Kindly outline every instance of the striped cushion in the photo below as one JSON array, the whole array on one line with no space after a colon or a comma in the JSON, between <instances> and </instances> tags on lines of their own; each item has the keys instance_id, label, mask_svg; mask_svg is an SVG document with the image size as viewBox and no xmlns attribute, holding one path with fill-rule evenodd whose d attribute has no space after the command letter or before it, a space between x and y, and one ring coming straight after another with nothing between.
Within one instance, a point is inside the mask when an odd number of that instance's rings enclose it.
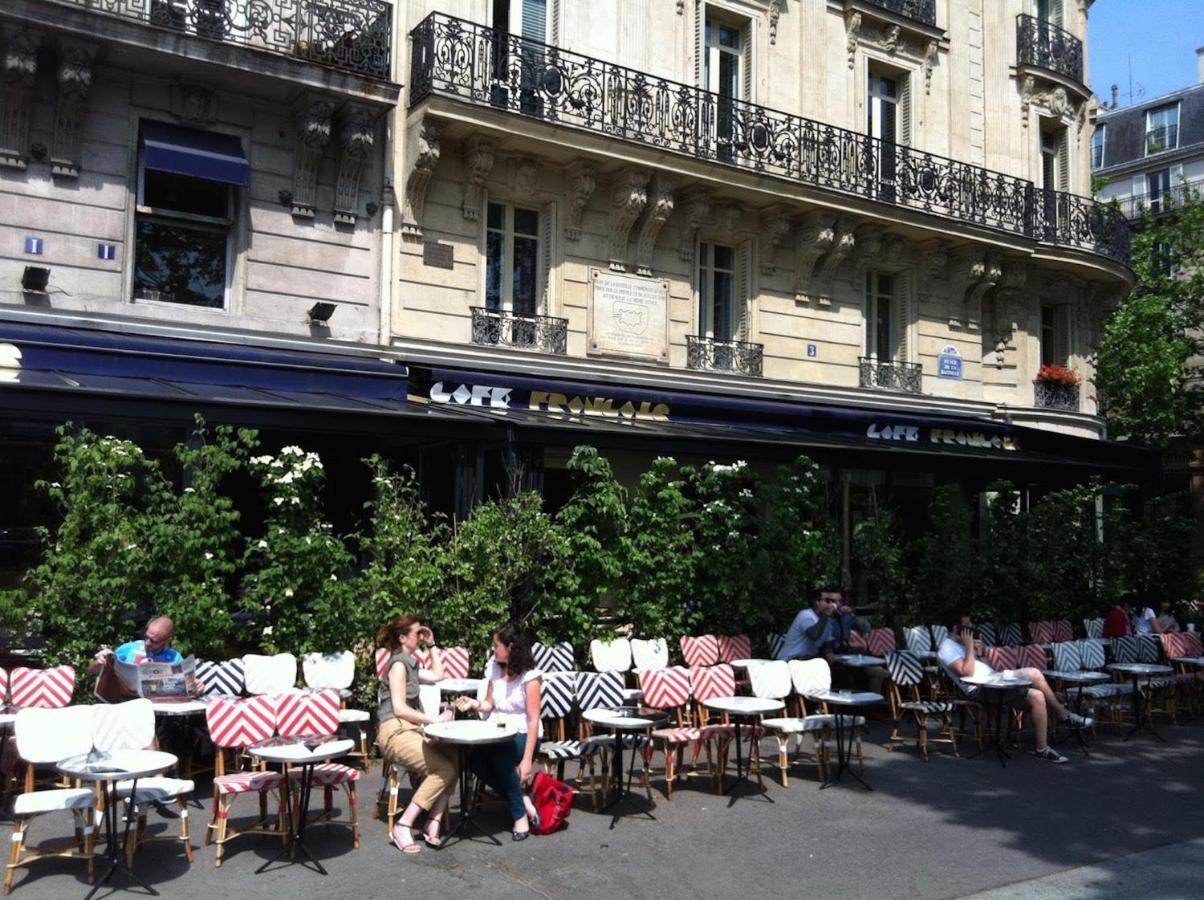
<instances>
[{"instance_id":1,"label":"striped cushion","mask_svg":"<svg viewBox=\"0 0 1204 900\"><path fill-rule=\"evenodd\" d=\"M1103 637L1104 618L1083 619L1085 633L1088 638L1099 639Z\"/></svg>"},{"instance_id":2,"label":"striped cushion","mask_svg":"<svg viewBox=\"0 0 1204 900\"><path fill-rule=\"evenodd\" d=\"M357 781L362 773L359 769L336 763L328 763L315 766L313 770L313 785L328 786L342 784ZM301 768L290 768L287 776L292 780L300 780L303 773Z\"/></svg>"},{"instance_id":3,"label":"striped cushion","mask_svg":"<svg viewBox=\"0 0 1204 900\"><path fill-rule=\"evenodd\" d=\"M562 718L568 716L572 711L575 693L577 673L565 673L556 672L545 674L542 679L541 696L541 718Z\"/></svg>"},{"instance_id":4,"label":"striped cushion","mask_svg":"<svg viewBox=\"0 0 1204 900\"><path fill-rule=\"evenodd\" d=\"M909 626L904 629L904 636L907 649L915 653L924 653L933 651L931 634L926 626Z\"/></svg>"},{"instance_id":5,"label":"striped cushion","mask_svg":"<svg viewBox=\"0 0 1204 900\"><path fill-rule=\"evenodd\" d=\"M284 782L284 777L281 773L272 771L258 771L254 772L235 773L213 778L213 784L220 794L233 794L269 790L280 786Z\"/></svg>"},{"instance_id":6,"label":"striped cushion","mask_svg":"<svg viewBox=\"0 0 1204 900\"><path fill-rule=\"evenodd\" d=\"M374 660L377 676L379 678L383 678L385 674L388 660L391 655L391 651L386 648L376 648L374 655Z\"/></svg>"},{"instance_id":7,"label":"striped cushion","mask_svg":"<svg viewBox=\"0 0 1204 900\"><path fill-rule=\"evenodd\" d=\"M1084 695L1099 699L1105 699L1118 697L1133 693L1131 684L1125 684L1117 683L1115 684L1108 684L1090 685L1083 688Z\"/></svg>"},{"instance_id":8,"label":"striped cushion","mask_svg":"<svg viewBox=\"0 0 1204 900\"><path fill-rule=\"evenodd\" d=\"M1032 642L1037 643L1047 643L1052 642L1053 638L1054 628L1053 622L1049 621L1040 621L1038 622L1030 622L1028 627Z\"/></svg>"},{"instance_id":9,"label":"striped cushion","mask_svg":"<svg viewBox=\"0 0 1204 900\"><path fill-rule=\"evenodd\" d=\"M429 649L424 647L417 647L412 655L414 659L421 668L429 669L431 662L431 653Z\"/></svg>"},{"instance_id":10,"label":"striped cushion","mask_svg":"<svg viewBox=\"0 0 1204 900\"><path fill-rule=\"evenodd\" d=\"M470 656L468 648L460 646L441 648L441 656L445 677L459 679L468 678L470 671Z\"/></svg>"},{"instance_id":11,"label":"striped cushion","mask_svg":"<svg viewBox=\"0 0 1204 900\"><path fill-rule=\"evenodd\" d=\"M1188 656L1184 634L1176 633L1165 633L1160 636L1163 651L1168 661L1180 657L1184 657Z\"/></svg>"},{"instance_id":12,"label":"striped cushion","mask_svg":"<svg viewBox=\"0 0 1204 900\"><path fill-rule=\"evenodd\" d=\"M1075 642L1067 642L1063 643L1055 643L1052 648L1055 669L1066 672L1073 672L1082 668L1082 660L1080 646Z\"/></svg>"},{"instance_id":13,"label":"striped cushion","mask_svg":"<svg viewBox=\"0 0 1204 900\"><path fill-rule=\"evenodd\" d=\"M1065 619L1053 621L1053 635L1052 640L1055 642L1069 642L1074 640L1072 625L1070 621Z\"/></svg>"},{"instance_id":14,"label":"striped cushion","mask_svg":"<svg viewBox=\"0 0 1204 900\"><path fill-rule=\"evenodd\" d=\"M620 735L623 749L631 750L644 748L650 746L650 738L644 733L624 733ZM603 735L590 738L589 743L594 744L597 749L606 749L614 747L615 741L615 735Z\"/></svg>"},{"instance_id":15,"label":"striped cushion","mask_svg":"<svg viewBox=\"0 0 1204 900\"><path fill-rule=\"evenodd\" d=\"M74 691L75 671L71 666L62 665L53 668L37 670L23 667L14 668L9 677L9 686L12 705L21 708L33 708L56 709L68 706L71 702Z\"/></svg>"},{"instance_id":16,"label":"striped cushion","mask_svg":"<svg viewBox=\"0 0 1204 900\"><path fill-rule=\"evenodd\" d=\"M746 659L752 657L751 644L751 639L744 633L739 635L724 635L718 636L718 646L719 660L729 663L735 660Z\"/></svg>"},{"instance_id":17,"label":"striped cushion","mask_svg":"<svg viewBox=\"0 0 1204 900\"><path fill-rule=\"evenodd\" d=\"M891 679L898 686L912 686L921 684L923 680L923 667L919 658L909 651L893 651L887 655L887 669Z\"/></svg>"},{"instance_id":18,"label":"striped cushion","mask_svg":"<svg viewBox=\"0 0 1204 900\"><path fill-rule=\"evenodd\" d=\"M937 649L943 641L948 635L948 628L944 625L937 624L929 626L929 632L931 640L931 645L930 649ZM1018 639L1015 643L1019 643Z\"/></svg>"},{"instance_id":19,"label":"striped cushion","mask_svg":"<svg viewBox=\"0 0 1204 900\"><path fill-rule=\"evenodd\" d=\"M0 705L7 705L9 692L9 676L7 670L0 668Z\"/></svg>"},{"instance_id":20,"label":"striped cushion","mask_svg":"<svg viewBox=\"0 0 1204 900\"><path fill-rule=\"evenodd\" d=\"M576 691L580 710L587 710L601 708L614 708L621 705L623 684L621 674L616 672L580 672L577 676Z\"/></svg>"},{"instance_id":21,"label":"striped cushion","mask_svg":"<svg viewBox=\"0 0 1204 900\"><path fill-rule=\"evenodd\" d=\"M701 701L714 698L734 696L736 687L734 671L730 665L724 663L713 666L696 666L689 668L692 693L696 700Z\"/></svg>"},{"instance_id":22,"label":"striped cushion","mask_svg":"<svg viewBox=\"0 0 1204 900\"><path fill-rule=\"evenodd\" d=\"M713 635L703 635L699 636L683 636L680 640L680 646L684 660L689 667L714 665L719 658L718 638Z\"/></svg>"},{"instance_id":23,"label":"striped cushion","mask_svg":"<svg viewBox=\"0 0 1204 900\"><path fill-rule=\"evenodd\" d=\"M551 645L536 642L531 649L537 667L543 672L572 672L575 667L575 654L572 645L566 641Z\"/></svg>"},{"instance_id":24,"label":"striped cushion","mask_svg":"<svg viewBox=\"0 0 1204 900\"><path fill-rule=\"evenodd\" d=\"M206 718L209 732L214 745L220 748L234 748L243 749L273 736L276 727L279 698L274 695L262 695L257 697L234 699L218 698L210 702L206 709Z\"/></svg>"},{"instance_id":25,"label":"striped cushion","mask_svg":"<svg viewBox=\"0 0 1204 900\"><path fill-rule=\"evenodd\" d=\"M998 645L997 633L995 626L991 623L981 623L976 626L976 631L980 640L983 642L984 646L994 646Z\"/></svg>"},{"instance_id":26,"label":"striped cushion","mask_svg":"<svg viewBox=\"0 0 1204 900\"><path fill-rule=\"evenodd\" d=\"M896 649L896 637L892 628L874 628L867 637L867 644L870 655L883 656Z\"/></svg>"},{"instance_id":27,"label":"striped cushion","mask_svg":"<svg viewBox=\"0 0 1204 900\"><path fill-rule=\"evenodd\" d=\"M1087 670L1098 670L1104 667L1106 659L1105 647L1102 640L1086 639L1078 642L1080 654L1081 668Z\"/></svg>"},{"instance_id":28,"label":"striped cushion","mask_svg":"<svg viewBox=\"0 0 1204 900\"><path fill-rule=\"evenodd\" d=\"M833 726L834 717L830 715L813 715L804 717L791 717L767 719L761 721L763 727L787 733L815 732L824 730Z\"/></svg>"},{"instance_id":29,"label":"striped cushion","mask_svg":"<svg viewBox=\"0 0 1204 900\"><path fill-rule=\"evenodd\" d=\"M338 690L328 689L304 694L284 694L279 696L276 732L281 735L292 736L310 736L332 734L338 731L341 701Z\"/></svg>"},{"instance_id":30,"label":"striped cushion","mask_svg":"<svg viewBox=\"0 0 1204 900\"><path fill-rule=\"evenodd\" d=\"M221 662L205 661L197 661L196 675L204 682L203 696L216 696L221 695L235 697L240 696L243 692L245 680L245 667L241 658Z\"/></svg>"},{"instance_id":31,"label":"striped cushion","mask_svg":"<svg viewBox=\"0 0 1204 900\"><path fill-rule=\"evenodd\" d=\"M848 644L851 650L864 653L870 651L866 637L855 630L849 633Z\"/></svg>"},{"instance_id":32,"label":"striped cushion","mask_svg":"<svg viewBox=\"0 0 1204 900\"><path fill-rule=\"evenodd\" d=\"M1031 667L1041 671L1047 668L1048 663L1046 651L1037 644L1030 644L1020 647L1017 656L1017 668L1024 668Z\"/></svg>"},{"instance_id":33,"label":"striped cushion","mask_svg":"<svg viewBox=\"0 0 1204 900\"><path fill-rule=\"evenodd\" d=\"M639 680L645 704L656 709L667 710L685 705L690 699L690 671L681 665L655 670L646 670L639 673Z\"/></svg>"},{"instance_id":34,"label":"striped cushion","mask_svg":"<svg viewBox=\"0 0 1204 900\"><path fill-rule=\"evenodd\" d=\"M691 743L701 739L701 730L696 727L675 727L671 728L657 729L652 731L652 738L675 744Z\"/></svg>"},{"instance_id":35,"label":"striped cushion","mask_svg":"<svg viewBox=\"0 0 1204 900\"><path fill-rule=\"evenodd\" d=\"M1184 641L1184 647L1187 656L1196 658L1204 656L1204 647L1202 644L1201 635L1197 632L1184 632L1180 634Z\"/></svg>"},{"instance_id":36,"label":"striped cushion","mask_svg":"<svg viewBox=\"0 0 1204 900\"><path fill-rule=\"evenodd\" d=\"M949 713L953 711L955 705L951 702L939 701L909 701L901 704L901 708L909 711L918 712L925 714L936 714Z\"/></svg>"},{"instance_id":37,"label":"striped cushion","mask_svg":"<svg viewBox=\"0 0 1204 900\"><path fill-rule=\"evenodd\" d=\"M1113 638L1113 657L1115 662L1124 663L1138 662L1138 644L1136 636L1129 635Z\"/></svg>"},{"instance_id":38,"label":"striped cushion","mask_svg":"<svg viewBox=\"0 0 1204 900\"><path fill-rule=\"evenodd\" d=\"M554 760L575 759L595 754L602 748L594 739L586 740L554 741L540 743L535 755Z\"/></svg>"},{"instance_id":39,"label":"striped cushion","mask_svg":"<svg viewBox=\"0 0 1204 900\"><path fill-rule=\"evenodd\" d=\"M1139 635L1137 640L1138 646L1138 661L1144 663L1158 663L1161 658L1161 643L1158 635L1150 634L1152 635Z\"/></svg>"},{"instance_id":40,"label":"striped cushion","mask_svg":"<svg viewBox=\"0 0 1204 900\"><path fill-rule=\"evenodd\" d=\"M1001 646L997 647L984 648L984 657L987 663L993 670L998 671L1018 668L1018 648L1013 646Z\"/></svg>"},{"instance_id":41,"label":"striped cushion","mask_svg":"<svg viewBox=\"0 0 1204 900\"><path fill-rule=\"evenodd\" d=\"M1021 645L1024 641L1023 633L1021 627L1018 623L1012 623L1003 626L999 636L999 644L1005 646L1016 646Z\"/></svg>"}]
</instances>

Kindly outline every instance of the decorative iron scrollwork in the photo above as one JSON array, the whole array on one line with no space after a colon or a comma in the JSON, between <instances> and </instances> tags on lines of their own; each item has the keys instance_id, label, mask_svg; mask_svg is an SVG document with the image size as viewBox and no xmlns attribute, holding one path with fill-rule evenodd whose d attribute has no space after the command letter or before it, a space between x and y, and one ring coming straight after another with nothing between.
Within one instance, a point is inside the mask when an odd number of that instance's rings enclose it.
<instances>
[{"instance_id":1,"label":"decorative iron scrollwork","mask_svg":"<svg viewBox=\"0 0 1204 900\"><path fill-rule=\"evenodd\" d=\"M1017 16L1017 60L1019 65L1041 68L1057 73L1078 83L1083 84L1083 46L1081 41L1072 34L1049 21L1025 13Z\"/></svg>"},{"instance_id":2,"label":"decorative iron scrollwork","mask_svg":"<svg viewBox=\"0 0 1204 900\"><path fill-rule=\"evenodd\" d=\"M701 336L687 335L687 368L696 370L732 372L750 376L761 377L763 370L763 344L732 340L727 341Z\"/></svg>"},{"instance_id":3,"label":"decorative iron scrollwork","mask_svg":"<svg viewBox=\"0 0 1204 900\"><path fill-rule=\"evenodd\" d=\"M935 0L867 0L871 5L876 6L901 16L931 27L936 27L936 19Z\"/></svg>"},{"instance_id":4,"label":"decorative iron scrollwork","mask_svg":"<svg viewBox=\"0 0 1204 900\"><path fill-rule=\"evenodd\" d=\"M567 319L536 315L518 315L508 311L476 307L472 307L472 342L477 345L494 346L507 346L561 355L567 353Z\"/></svg>"},{"instance_id":5,"label":"decorative iron scrollwork","mask_svg":"<svg viewBox=\"0 0 1204 900\"><path fill-rule=\"evenodd\" d=\"M864 388L882 389L917 394L922 393L922 367L918 363L886 362L864 357L859 357L859 385Z\"/></svg>"},{"instance_id":6,"label":"decorative iron scrollwork","mask_svg":"<svg viewBox=\"0 0 1204 900\"><path fill-rule=\"evenodd\" d=\"M1034 385L1035 406L1042 409L1073 412L1078 412L1080 407L1080 390L1077 384L1072 385L1038 381Z\"/></svg>"}]
</instances>

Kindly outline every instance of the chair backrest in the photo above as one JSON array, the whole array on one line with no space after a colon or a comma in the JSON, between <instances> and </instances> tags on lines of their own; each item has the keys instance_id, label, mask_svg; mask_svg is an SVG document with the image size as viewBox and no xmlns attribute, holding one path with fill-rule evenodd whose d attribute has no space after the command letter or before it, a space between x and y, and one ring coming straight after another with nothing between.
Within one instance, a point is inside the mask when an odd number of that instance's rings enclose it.
<instances>
[{"instance_id":1,"label":"chair backrest","mask_svg":"<svg viewBox=\"0 0 1204 900\"><path fill-rule=\"evenodd\" d=\"M999 634L999 644L1003 646L1018 646L1024 643L1024 638L1023 631L1019 623L1011 623L1003 626Z\"/></svg>"},{"instance_id":2,"label":"chair backrest","mask_svg":"<svg viewBox=\"0 0 1204 900\"><path fill-rule=\"evenodd\" d=\"M1177 633L1165 633L1160 635L1163 652L1168 662L1170 662L1178 657L1183 657L1187 656L1186 647L1185 634Z\"/></svg>"},{"instance_id":3,"label":"chair backrest","mask_svg":"<svg viewBox=\"0 0 1204 900\"><path fill-rule=\"evenodd\" d=\"M1073 629L1071 622L1067 619L1061 619L1053 621L1053 635L1052 639L1055 643L1060 642L1068 642L1074 640Z\"/></svg>"},{"instance_id":4,"label":"chair backrest","mask_svg":"<svg viewBox=\"0 0 1204 900\"><path fill-rule=\"evenodd\" d=\"M1159 639L1159 635L1153 634L1137 636L1138 648L1138 661L1144 663L1150 663L1154 664L1159 663L1161 659L1162 645Z\"/></svg>"},{"instance_id":5,"label":"chair backrest","mask_svg":"<svg viewBox=\"0 0 1204 900\"><path fill-rule=\"evenodd\" d=\"M1082 658L1080 645L1076 642L1062 642L1053 644L1054 668L1059 671L1071 672L1079 670L1082 666Z\"/></svg>"},{"instance_id":6,"label":"chair backrest","mask_svg":"<svg viewBox=\"0 0 1204 900\"><path fill-rule=\"evenodd\" d=\"M887 669L891 679L897 686L904 687L918 686L922 683L924 675L922 661L913 653L906 650L888 652L886 656Z\"/></svg>"},{"instance_id":7,"label":"chair backrest","mask_svg":"<svg viewBox=\"0 0 1204 900\"><path fill-rule=\"evenodd\" d=\"M431 653L429 649L424 647L417 647L412 655L413 658L421 668L430 669L431 661Z\"/></svg>"},{"instance_id":8,"label":"chair backrest","mask_svg":"<svg viewBox=\"0 0 1204 900\"><path fill-rule=\"evenodd\" d=\"M1083 621L1086 637L1093 639L1103 639L1104 618L1096 618L1084 619Z\"/></svg>"},{"instance_id":9,"label":"chair backrest","mask_svg":"<svg viewBox=\"0 0 1204 900\"><path fill-rule=\"evenodd\" d=\"M984 622L976 625L975 629L979 638L985 646L997 646L999 642L996 629L993 623Z\"/></svg>"},{"instance_id":10,"label":"chair backrest","mask_svg":"<svg viewBox=\"0 0 1204 900\"><path fill-rule=\"evenodd\" d=\"M579 707L582 711L600 708L615 708L622 704L623 678L619 672L580 672L577 674L576 693Z\"/></svg>"},{"instance_id":11,"label":"chair backrest","mask_svg":"<svg viewBox=\"0 0 1204 900\"><path fill-rule=\"evenodd\" d=\"M920 653L931 652L934 648L932 642L932 634L926 626L909 626L904 628L904 638L908 650L914 653Z\"/></svg>"},{"instance_id":12,"label":"chair backrest","mask_svg":"<svg viewBox=\"0 0 1204 900\"><path fill-rule=\"evenodd\" d=\"M998 671L1018 668L1018 648L1013 646L984 647L984 659L993 670Z\"/></svg>"},{"instance_id":13,"label":"chair backrest","mask_svg":"<svg viewBox=\"0 0 1204 900\"><path fill-rule=\"evenodd\" d=\"M719 659L718 638L713 635L701 635L697 636L683 636L680 640L680 647L686 665L690 667L715 665Z\"/></svg>"},{"instance_id":14,"label":"chair backrest","mask_svg":"<svg viewBox=\"0 0 1204 900\"><path fill-rule=\"evenodd\" d=\"M948 636L948 627L942 624L934 624L929 626L931 642L931 649L939 649L940 645Z\"/></svg>"},{"instance_id":15,"label":"chair backrest","mask_svg":"<svg viewBox=\"0 0 1204 900\"><path fill-rule=\"evenodd\" d=\"M9 676L7 670L0 668L0 704L7 705L9 701Z\"/></svg>"},{"instance_id":16,"label":"chair backrest","mask_svg":"<svg viewBox=\"0 0 1204 900\"><path fill-rule=\"evenodd\" d=\"M889 653L895 651L897 645L896 636L892 628L874 628L867 637L867 647L871 655L878 656L884 656Z\"/></svg>"},{"instance_id":17,"label":"chair backrest","mask_svg":"<svg viewBox=\"0 0 1204 900\"><path fill-rule=\"evenodd\" d=\"M573 711L577 673L572 672L566 673L555 672L543 674L540 697L541 705L540 716L545 719L560 719L568 716Z\"/></svg>"},{"instance_id":18,"label":"chair backrest","mask_svg":"<svg viewBox=\"0 0 1204 900\"><path fill-rule=\"evenodd\" d=\"M848 640L848 644L850 649L860 652L869 652L869 647L867 638L859 632L854 630L849 633Z\"/></svg>"},{"instance_id":19,"label":"chair backrest","mask_svg":"<svg viewBox=\"0 0 1204 900\"><path fill-rule=\"evenodd\" d=\"M690 666L691 691L695 699L699 701L722 697L730 697L735 695L736 687L734 671L730 665L725 663L721 663L713 666Z\"/></svg>"},{"instance_id":20,"label":"chair backrest","mask_svg":"<svg viewBox=\"0 0 1204 900\"><path fill-rule=\"evenodd\" d=\"M1024 668L1031 667L1042 671L1048 667L1048 658L1045 650L1037 644L1028 644L1019 648L1017 654L1017 668Z\"/></svg>"},{"instance_id":21,"label":"chair backrest","mask_svg":"<svg viewBox=\"0 0 1204 900\"><path fill-rule=\"evenodd\" d=\"M624 637L617 637L608 641L592 640L590 644L590 656L595 670L599 672L609 671L626 672L632 667L632 650L630 641Z\"/></svg>"},{"instance_id":22,"label":"chair backrest","mask_svg":"<svg viewBox=\"0 0 1204 900\"><path fill-rule=\"evenodd\" d=\"M89 752L92 748L93 729L92 722L97 706L68 706L64 707L26 707L18 711L14 726L18 753L25 761L36 764L46 764L55 763L68 757Z\"/></svg>"},{"instance_id":23,"label":"chair backrest","mask_svg":"<svg viewBox=\"0 0 1204 900\"><path fill-rule=\"evenodd\" d=\"M61 665L47 669L31 669L23 667L14 668L11 672L9 678L10 699L13 706L24 708L56 709L68 706L71 702L74 691L75 671L71 666Z\"/></svg>"},{"instance_id":24,"label":"chair backrest","mask_svg":"<svg viewBox=\"0 0 1204 900\"><path fill-rule=\"evenodd\" d=\"M754 664L748 669L751 689L754 696L767 699L782 700L790 694L792 687L789 667L786 661L773 660Z\"/></svg>"},{"instance_id":25,"label":"chair backrest","mask_svg":"<svg viewBox=\"0 0 1204 900\"><path fill-rule=\"evenodd\" d=\"M805 696L831 689L831 671L826 659L812 659L810 660L791 660L788 665L795 692L801 696Z\"/></svg>"},{"instance_id":26,"label":"chair backrest","mask_svg":"<svg viewBox=\"0 0 1204 900\"><path fill-rule=\"evenodd\" d=\"M462 679L469 677L470 667L470 656L468 648L460 646L441 648L441 660L446 678L453 678Z\"/></svg>"},{"instance_id":27,"label":"chair backrest","mask_svg":"<svg viewBox=\"0 0 1204 900\"><path fill-rule=\"evenodd\" d=\"M730 663L736 660L747 659L752 657L751 640L747 634L718 636L718 649L720 662Z\"/></svg>"},{"instance_id":28,"label":"chair backrest","mask_svg":"<svg viewBox=\"0 0 1204 900\"><path fill-rule=\"evenodd\" d=\"M376 674L378 679L384 677L389 659L392 653L388 648L377 648L374 652L374 661Z\"/></svg>"},{"instance_id":29,"label":"chair backrest","mask_svg":"<svg viewBox=\"0 0 1204 900\"><path fill-rule=\"evenodd\" d=\"M98 750L107 751L144 749L150 747L155 737L155 717L153 705L149 699L140 698L116 704L100 704L95 707L92 725L92 745Z\"/></svg>"},{"instance_id":30,"label":"chair backrest","mask_svg":"<svg viewBox=\"0 0 1204 900\"><path fill-rule=\"evenodd\" d=\"M770 658L775 659L779 658L784 647L785 641L785 634L771 633L766 636L766 640L767 648Z\"/></svg>"},{"instance_id":31,"label":"chair backrest","mask_svg":"<svg viewBox=\"0 0 1204 900\"><path fill-rule=\"evenodd\" d=\"M215 747L226 749L244 749L275 735L280 699L278 695L260 695L246 698L215 698L206 707L206 719L209 733Z\"/></svg>"},{"instance_id":32,"label":"chair backrest","mask_svg":"<svg viewBox=\"0 0 1204 900\"><path fill-rule=\"evenodd\" d=\"M245 685L245 665L241 657L240 658L220 662L208 661L197 661L196 675L204 684L202 696L220 696L236 697L242 695Z\"/></svg>"},{"instance_id":33,"label":"chair backrest","mask_svg":"<svg viewBox=\"0 0 1204 900\"><path fill-rule=\"evenodd\" d=\"M325 654L313 652L305 654L302 661L303 678L307 687L314 690L330 689L341 690L350 688L355 679L355 655L351 650Z\"/></svg>"},{"instance_id":34,"label":"chair backrest","mask_svg":"<svg viewBox=\"0 0 1204 900\"><path fill-rule=\"evenodd\" d=\"M289 692L294 689L297 681L297 659L292 653L280 653L272 656L250 654L243 656L246 693L253 695L259 695Z\"/></svg>"},{"instance_id":35,"label":"chair backrest","mask_svg":"<svg viewBox=\"0 0 1204 900\"><path fill-rule=\"evenodd\" d=\"M1031 641L1035 643L1047 643L1052 642L1054 631L1054 623L1051 621L1040 621L1036 622L1030 622L1028 625Z\"/></svg>"},{"instance_id":36,"label":"chair backrest","mask_svg":"<svg viewBox=\"0 0 1204 900\"><path fill-rule=\"evenodd\" d=\"M639 682L643 695L643 703L650 707L666 711L679 708L687 704L690 698L690 670L682 666L673 666L656 669L644 669L639 672Z\"/></svg>"},{"instance_id":37,"label":"chair backrest","mask_svg":"<svg viewBox=\"0 0 1204 900\"><path fill-rule=\"evenodd\" d=\"M1138 644L1136 636L1130 635L1118 637L1112 639L1113 655L1114 661L1120 663L1129 663L1138 662Z\"/></svg>"},{"instance_id":38,"label":"chair backrest","mask_svg":"<svg viewBox=\"0 0 1204 900\"><path fill-rule=\"evenodd\" d=\"M1080 654L1080 665L1083 670L1102 670L1106 662L1106 654L1103 639L1086 639L1078 642Z\"/></svg>"},{"instance_id":39,"label":"chair backrest","mask_svg":"<svg viewBox=\"0 0 1204 900\"><path fill-rule=\"evenodd\" d=\"M550 645L536 642L532 647L532 651L536 667L545 673L552 672L570 672L575 670L575 653L572 644L568 642L561 642Z\"/></svg>"},{"instance_id":40,"label":"chair backrest","mask_svg":"<svg viewBox=\"0 0 1204 900\"><path fill-rule=\"evenodd\" d=\"M341 706L339 692L333 689L325 689L308 693L287 693L279 695L279 703L277 710L276 730L279 735L298 737L333 734L338 732Z\"/></svg>"},{"instance_id":41,"label":"chair backrest","mask_svg":"<svg viewBox=\"0 0 1204 900\"><path fill-rule=\"evenodd\" d=\"M1182 632L1180 634L1184 642L1183 646L1186 651L1186 656L1197 658L1204 656L1204 644L1202 644L1201 635L1197 632Z\"/></svg>"},{"instance_id":42,"label":"chair backrest","mask_svg":"<svg viewBox=\"0 0 1204 900\"><path fill-rule=\"evenodd\" d=\"M631 639L631 646L634 669L638 670L667 668L669 664L669 654L667 644L664 638L654 638L652 639Z\"/></svg>"}]
</instances>

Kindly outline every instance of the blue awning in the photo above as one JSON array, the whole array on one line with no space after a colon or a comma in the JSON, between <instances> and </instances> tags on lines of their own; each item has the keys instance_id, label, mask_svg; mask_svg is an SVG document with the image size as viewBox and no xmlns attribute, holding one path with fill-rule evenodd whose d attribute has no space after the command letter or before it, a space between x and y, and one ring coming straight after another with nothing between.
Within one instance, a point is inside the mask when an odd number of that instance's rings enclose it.
<instances>
[{"instance_id":1,"label":"blue awning","mask_svg":"<svg viewBox=\"0 0 1204 900\"><path fill-rule=\"evenodd\" d=\"M144 166L148 169L247 187L250 180L250 165L236 136L199 130L156 121L143 121L141 127L141 145Z\"/></svg>"}]
</instances>

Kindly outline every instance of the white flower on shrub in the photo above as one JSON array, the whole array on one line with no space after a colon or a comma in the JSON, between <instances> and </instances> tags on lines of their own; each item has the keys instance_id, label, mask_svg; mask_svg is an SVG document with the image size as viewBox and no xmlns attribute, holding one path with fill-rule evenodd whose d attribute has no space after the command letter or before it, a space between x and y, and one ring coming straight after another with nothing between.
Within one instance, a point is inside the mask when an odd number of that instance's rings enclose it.
<instances>
[{"instance_id":1,"label":"white flower on shrub","mask_svg":"<svg viewBox=\"0 0 1204 900\"><path fill-rule=\"evenodd\" d=\"M257 544L257 548L265 550L268 549L268 543L265 539L260 539Z\"/></svg>"},{"instance_id":2,"label":"white flower on shrub","mask_svg":"<svg viewBox=\"0 0 1204 900\"><path fill-rule=\"evenodd\" d=\"M285 498L278 496L273 499L274 504L278 506L284 504Z\"/></svg>"},{"instance_id":3,"label":"white flower on shrub","mask_svg":"<svg viewBox=\"0 0 1204 900\"><path fill-rule=\"evenodd\" d=\"M214 554L210 552L205 552L204 557L206 560L210 560L214 559Z\"/></svg>"},{"instance_id":4,"label":"white flower on shrub","mask_svg":"<svg viewBox=\"0 0 1204 900\"><path fill-rule=\"evenodd\" d=\"M184 493L187 494L193 494L195 493L195 489L191 487L188 487L184 488Z\"/></svg>"},{"instance_id":5,"label":"white flower on shrub","mask_svg":"<svg viewBox=\"0 0 1204 900\"><path fill-rule=\"evenodd\" d=\"M271 625L265 626L262 630L262 635L266 637L271 635L273 630Z\"/></svg>"},{"instance_id":6,"label":"white flower on shrub","mask_svg":"<svg viewBox=\"0 0 1204 900\"><path fill-rule=\"evenodd\" d=\"M286 588L284 591L285 598L292 598L294 595L294 590L291 588Z\"/></svg>"},{"instance_id":7,"label":"white flower on shrub","mask_svg":"<svg viewBox=\"0 0 1204 900\"><path fill-rule=\"evenodd\" d=\"M338 580L337 575L333 573L330 576L330 580L333 581L337 582Z\"/></svg>"}]
</instances>

